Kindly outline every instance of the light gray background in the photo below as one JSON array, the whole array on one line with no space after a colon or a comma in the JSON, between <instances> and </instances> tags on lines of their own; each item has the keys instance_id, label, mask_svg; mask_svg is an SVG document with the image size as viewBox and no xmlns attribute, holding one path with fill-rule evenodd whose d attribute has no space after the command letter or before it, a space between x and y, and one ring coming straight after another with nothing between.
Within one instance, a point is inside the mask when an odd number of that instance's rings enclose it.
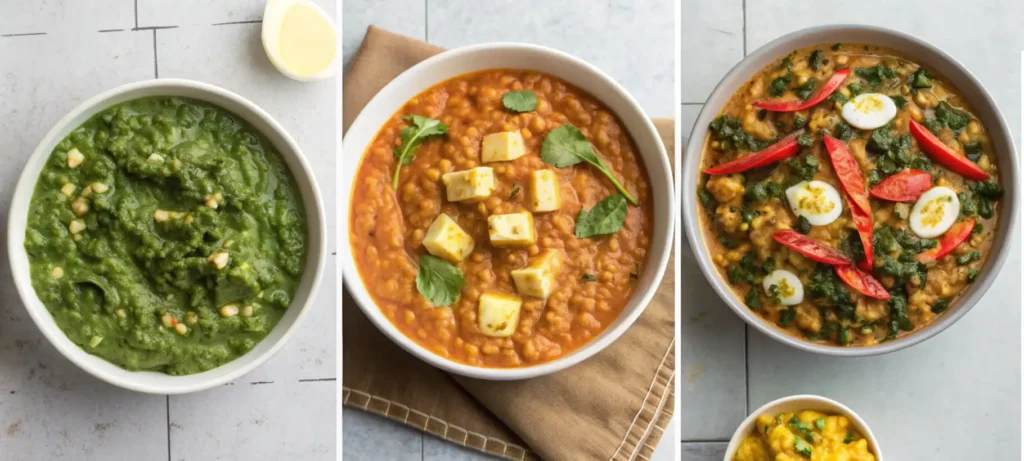
<instances>
[{"instance_id":1,"label":"light gray background","mask_svg":"<svg viewBox=\"0 0 1024 461\"><path fill-rule=\"evenodd\" d=\"M710 290L685 241L682 248L681 383L682 459L688 461L720 461L729 438L747 413L776 398L799 393L815 393L842 401L865 418L878 438L888 460L1020 459L1021 349L1020 336L1021 282L1020 233L1010 237L1010 256L987 295L961 321L933 339L907 350L881 357L842 359L813 355L779 344L747 326ZM855 5L839 0L682 0L682 136L688 137L702 104L722 76L748 53L777 37L802 28L831 23L865 23L903 30L935 44L962 62L983 82L998 102L1020 148L1022 22L1024 3L1008 0L965 3L955 0L862 1Z\"/></svg>"},{"instance_id":2,"label":"light gray background","mask_svg":"<svg viewBox=\"0 0 1024 461\"><path fill-rule=\"evenodd\" d=\"M514 41L534 43L553 47L575 55L592 63L623 84L651 117L671 117L676 115L674 76L675 69L674 30L675 0L621 0L605 1L583 0L386 0L343 0L343 44L346 66L359 47L368 25L374 24L391 31L449 48L490 41ZM463 460L491 458L361 411L345 408L343 412L343 453L345 461L376 460ZM673 460L675 424L671 424L655 455L656 460Z\"/></svg>"},{"instance_id":3,"label":"light gray background","mask_svg":"<svg viewBox=\"0 0 1024 461\"><path fill-rule=\"evenodd\" d=\"M6 254L2 254L0 268L0 460L144 460L163 461L231 459L266 460L292 459L329 461L336 459L336 274L333 257L329 258L320 292L302 326L280 352L260 368L236 382L202 393L171 397L141 394L122 390L92 378L62 357L41 335L24 310L11 279ZM335 235L334 182L338 94L335 80L302 85L278 74L263 54L259 36L262 1L145 0L66 1L6 0L0 2L0 165L0 229L6 232L6 214L20 169L40 139L60 117L87 98L123 83L160 77L182 77L208 82L241 94L269 112L292 134L309 160L325 200L329 235ZM317 1L334 15L334 0ZM333 239L329 243L329 254L336 252Z\"/></svg>"}]
</instances>

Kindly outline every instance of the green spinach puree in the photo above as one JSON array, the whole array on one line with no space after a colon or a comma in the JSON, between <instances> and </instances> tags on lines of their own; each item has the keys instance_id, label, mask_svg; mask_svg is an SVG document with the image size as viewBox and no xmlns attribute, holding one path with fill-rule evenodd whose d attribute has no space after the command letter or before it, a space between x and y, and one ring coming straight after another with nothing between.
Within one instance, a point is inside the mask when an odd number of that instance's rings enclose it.
<instances>
[{"instance_id":1,"label":"green spinach puree","mask_svg":"<svg viewBox=\"0 0 1024 461\"><path fill-rule=\"evenodd\" d=\"M65 334L84 350L129 370L152 370L174 375L198 373L224 364L252 349L279 322L297 289L306 255L306 220L295 182L273 146L239 118L207 103L182 98L156 97L130 101L98 113L60 142L51 154L37 181L30 206L25 246L30 259L33 288Z\"/></svg>"}]
</instances>

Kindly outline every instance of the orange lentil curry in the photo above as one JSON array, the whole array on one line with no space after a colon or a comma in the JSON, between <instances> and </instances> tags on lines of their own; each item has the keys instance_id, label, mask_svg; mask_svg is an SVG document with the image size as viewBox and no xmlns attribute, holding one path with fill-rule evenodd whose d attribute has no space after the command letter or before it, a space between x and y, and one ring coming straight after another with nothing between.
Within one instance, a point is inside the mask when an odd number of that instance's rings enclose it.
<instances>
[{"instance_id":1,"label":"orange lentil curry","mask_svg":"<svg viewBox=\"0 0 1024 461\"><path fill-rule=\"evenodd\" d=\"M411 99L383 126L363 156L355 178L349 227L352 249L361 278L376 305L402 333L438 355L460 363L485 367L522 367L554 360L584 345L614 321L635 291L635 284L645 267L653 223L651 188L640 154L619 120L594 97L554 77L533 71L503 69L470 73L439 83Z\"/></svg>"}]
</instances>

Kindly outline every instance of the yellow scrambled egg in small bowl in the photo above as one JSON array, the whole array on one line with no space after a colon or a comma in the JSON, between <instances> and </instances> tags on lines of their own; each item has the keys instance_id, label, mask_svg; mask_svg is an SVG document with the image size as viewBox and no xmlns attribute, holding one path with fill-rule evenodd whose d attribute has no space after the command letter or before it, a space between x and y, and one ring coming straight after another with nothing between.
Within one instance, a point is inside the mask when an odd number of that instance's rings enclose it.
<instances>
[{"instance_id":1,"label":"yellow scrambled egg in small bowl","mask_svg":"<svg viewBox=\"0 0 1024 461\"><path fill-rule=\"evenodd\" d=\"M881 461L880 452L864 422L851 411L837 402L817 396L792 396L767 404L749 417L737 431L727 451L725 461Z\"/></svg>"}]
</instances>

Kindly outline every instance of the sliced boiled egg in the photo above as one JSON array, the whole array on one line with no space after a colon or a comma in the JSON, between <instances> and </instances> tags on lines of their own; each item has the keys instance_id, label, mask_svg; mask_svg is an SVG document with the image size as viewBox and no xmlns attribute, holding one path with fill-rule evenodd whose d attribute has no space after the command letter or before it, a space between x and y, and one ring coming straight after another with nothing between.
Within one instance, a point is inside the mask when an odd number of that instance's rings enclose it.
<instances>
[{"instance_id":1,"label":"sliced boiled egg","mask_svg":"<svg viewBox=\"0 0 1024 461\"><path fill-rule=\"evenodd\" d=\"M811 225L820 226L828 225L836 220L842 214L842 203L841 196L835 188L826 182L814 180L801 182L785 190L791 209L796 215L805 217Z\"/></svg>"},{"instance_id":2,"label":"sliced boiled egg","mask_svg":"<svg viewBox=\"0 0 1024 461\"><path fill-rule=\"evenodd\" d=\"M841 115L846 122L859 129L866 130L872 130L883 126L891 121L897 114L897 107L894 101L886 95L875 93L864 93L856 96L842 106Z\"/></svg>"},{"instance_id":3,"label":"sliced boiled egg","mask_svg":"<svg viewBox=\"0 0 1024 461\"><path fill-rule=\"evenodd\" d=\"M960 203L956 192L948 187L936 186L923 193L912 208L909 219L909 225L911 229L919 238L933 238L942 235L955 223L960 212Z\"/></svg>"},{"instance_id":4,"label":"sliced boiled egg","mask_svg":"<svg viewBox=\"0 0 1024 461\"><path fill-rule=\"evenodd\" d=\"M771 296L771 286L777 287L780 304L789 306L796 305L803 302L804 292L802 283L797 275L789 271L779 269L773 271L764 278L762 283L764 290L767 295Z\"/></svg>"},{"instance_id":5,"label":"sliced boiled egg","mask_svg":"<svg viewBox=\"0 0 1024 461\"><path fill-rule=\"evenodd\" d=\"M331 77L336 72L337 44L337 34L333 19L318 6L307 0L268 0L264 12L262 23L262 40L265 51L272 64L282 73L288 77L299 81L314 81Z\"/></svg>"}]
</instances>

